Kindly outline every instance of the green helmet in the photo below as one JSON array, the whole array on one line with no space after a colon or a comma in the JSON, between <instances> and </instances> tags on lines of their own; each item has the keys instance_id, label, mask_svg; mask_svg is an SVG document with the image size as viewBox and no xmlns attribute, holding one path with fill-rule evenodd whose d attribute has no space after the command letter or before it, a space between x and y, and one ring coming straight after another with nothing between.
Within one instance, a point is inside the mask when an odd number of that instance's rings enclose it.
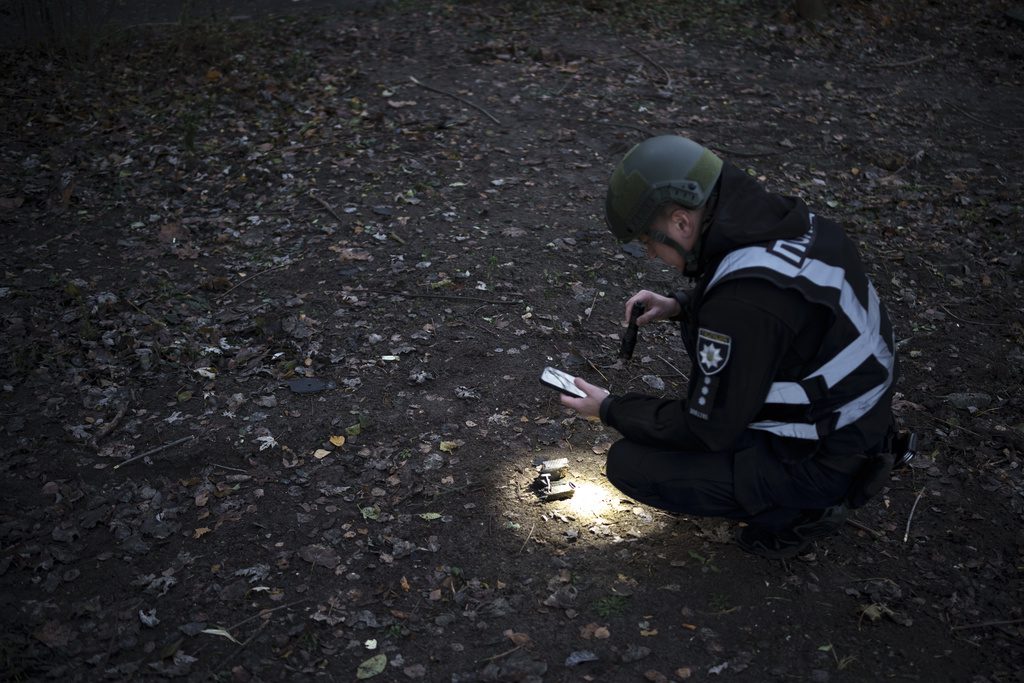
<instances>
[{"instance_id":1,"label":"green helmet","mask_svg":"<svg viewBox=\"0 0 1024 683\"><path fill-rule=\"evenodd\" d=\"M692 209L702 207L711 193L721 173L723 162L719 157L706 148L691 140L680 136L665 135L650 138L634 146L624 157L612 174L606 198L606 219L611 230L618 240L627 242L647 233L660 207L670 202Z\"/></svg>"}]
</instances>

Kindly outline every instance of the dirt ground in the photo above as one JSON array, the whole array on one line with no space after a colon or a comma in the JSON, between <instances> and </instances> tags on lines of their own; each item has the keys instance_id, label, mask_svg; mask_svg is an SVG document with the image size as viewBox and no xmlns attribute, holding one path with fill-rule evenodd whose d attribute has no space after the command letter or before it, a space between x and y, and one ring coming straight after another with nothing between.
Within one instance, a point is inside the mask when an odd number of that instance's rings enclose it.
<instances>
[{"instance_id":1,"label":"dirt ground","mask_svg":"<svg viewBox=\"0 0 1024 683\"><path fill-rule=\"evenodd\" d=\"M633 3L589 0L577 3L406 3L343 13L144 29L114 35L86 56L24 52L3 54L0 171L2 348L0 555L0 677L6 680L129 680L726 681L1024 681L1022 422L1022 164L1024 31L1019 9L1001 2L838 1L824 21L808 24L781 2ZM921 456L841 532L793 562L747 556L732 543L733 524L665 515L617 496L601 474L613 431L569 414L537 380L541 367L554 364L614 390L682 395L690 364L671 325L644 329L633 361L616 363L624 299L643 286L660 292L685 283L666 268L614 243L603 224L603 192L612 166L631 145L656 131L688 134L782 191L843 222L859 242L897 329L902 372L896 410L922 438ZM569 501L540 502L533 487L537 460L567 456L578 495Z\"/></svg>"}]
</instances>

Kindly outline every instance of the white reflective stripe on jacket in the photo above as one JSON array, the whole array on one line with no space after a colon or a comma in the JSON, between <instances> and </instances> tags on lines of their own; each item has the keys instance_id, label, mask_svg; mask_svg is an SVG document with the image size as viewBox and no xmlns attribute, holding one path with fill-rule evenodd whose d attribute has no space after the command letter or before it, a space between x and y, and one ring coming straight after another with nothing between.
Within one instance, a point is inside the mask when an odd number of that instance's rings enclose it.
<instances>
[{"instance_id":1,"label":"white reflective stripe on jacket","mask_svg":"<svg viewBox=\"0 0 1024 683\"><path fill-rule=\"evenodd\" d=\"M731 252L721 261L705 291L709 290L724 277L748 269L767 269L791 280L798 291L801 279L817 287L835 290L838 295L833 308L847 318L858 335L822 365L805 377L804 382L820 377L830 390L872 357L887 371L884 380L834 410L834 429L839 429L853 423L871 410L887 392L893 381L895 362L892 340L886 340L881 333L881 304L872 282L867 281L867 308L860 302L843 268L805 255L798 263L780 256L763 246L749 246ZM809 423L762 420L748 425L752 428L794 438L816 440L822 436L817 425ZM765 404L810 405L812 401L804 387L796 381L776 381L770 387ZM803 238L792 243L801 247L810 240Z\"/></svg>"}]
</instances>

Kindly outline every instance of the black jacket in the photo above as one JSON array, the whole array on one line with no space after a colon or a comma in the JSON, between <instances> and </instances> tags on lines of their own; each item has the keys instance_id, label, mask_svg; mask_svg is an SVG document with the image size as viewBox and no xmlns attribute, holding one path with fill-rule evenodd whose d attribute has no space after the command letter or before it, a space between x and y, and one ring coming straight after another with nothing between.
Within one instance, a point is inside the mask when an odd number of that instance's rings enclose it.
<instances>
[{"instance_id":1,"label":"black jacket","mask_svg":"<svg viewBox=\"0 0 1024 683\"><path fill-rule=\"evenodd\" d=\"M837 324L833 309L812 301L800 291L762 278L740 276L725 280L707 291L709 280L725 256L744 247L800 238L812 228L807 208L801 200L772 194L743 172L726 163L719 183L718 199L700 247L697 272L698 282L689 308L681 317L683 338L692 360L687 399L662 399L634 393L609 397L602 406L601 419L631 441L678 450L730 451L762 414L770 387L781 378L800 378L811 372L829 333ZM888 395L870 415L813 441L770 435L771 448L785 461L796 461L817 453L841 455L864 453L881 442L891 421ZM868 283L862 273L855 275Z\"/></svg>"}]
</instances>

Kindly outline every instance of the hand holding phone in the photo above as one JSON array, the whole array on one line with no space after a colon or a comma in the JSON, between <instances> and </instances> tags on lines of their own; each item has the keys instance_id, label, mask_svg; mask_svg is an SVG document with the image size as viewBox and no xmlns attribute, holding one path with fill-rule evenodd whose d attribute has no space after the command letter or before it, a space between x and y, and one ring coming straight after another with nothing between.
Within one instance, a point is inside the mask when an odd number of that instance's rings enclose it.
<instances>
[{"instance_id":1,"label":"hand holding phone","mask_svg":"<svg viewBox=\"0 0 1024 683\"><path fill-rule=\"evenodd\" d=\"M587 394L574 385L574 377L563 371L550 367L545 367L540 378L541 383L549 387L557 390L567 395L578 398L586 398Z\"/></svg>"}]
</instances>

